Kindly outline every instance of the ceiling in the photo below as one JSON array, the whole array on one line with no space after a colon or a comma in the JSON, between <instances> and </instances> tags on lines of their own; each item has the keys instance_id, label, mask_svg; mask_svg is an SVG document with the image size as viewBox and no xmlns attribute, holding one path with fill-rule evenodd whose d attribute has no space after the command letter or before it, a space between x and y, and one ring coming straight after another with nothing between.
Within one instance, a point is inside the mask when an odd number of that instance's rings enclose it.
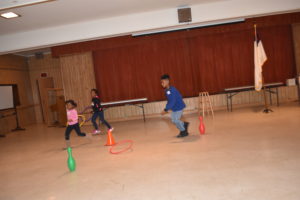
<instances>
[{"instance_id":1,"label":"ceiling","mask_svg":"<svg viewBox=\"0 0 300 200\"><path fill-rule=\"evenodd\" d=\"M192 8L192 25L218 22L224 20L231 20L256 16L260 16L277 13L295 12L300 10L300 0L235 0L109 0L49 0L49 2L20 7L16 7L2 10L6 3L31 3L34 1L46 1L44 0L0 0L0 13L11 11L21 15L19 18L7 19L0 17L0 55L10 53L19 53L25 56L30 56L37 52L49 52L48 47L59 45L92 40L122 35L126 35L143 31L159 30L163 28L180 27L186 25L178 23L177 8L188 6ZM38 49L33 52L31 50Z\"/></svg>"},{"instance_id":2,"label":"ceiling","mask_svg":"<svg viewBox=\"0 0 300 200\"><path fill-rule=\"evenodd\" d=\"M130 14L134 13L138 13L167 8L175 8L188 5L212 3L213 2L226 1L228 0L112 0L57 0L29 6L28 6L3 10L0 12L12 11L23 16L19 18L9 19L0 18L0 35L5 35L13 33L21 32L67 24L72 24L84 21L87 21L95 19L101 19Z\"/></svg>"}]
</instances>

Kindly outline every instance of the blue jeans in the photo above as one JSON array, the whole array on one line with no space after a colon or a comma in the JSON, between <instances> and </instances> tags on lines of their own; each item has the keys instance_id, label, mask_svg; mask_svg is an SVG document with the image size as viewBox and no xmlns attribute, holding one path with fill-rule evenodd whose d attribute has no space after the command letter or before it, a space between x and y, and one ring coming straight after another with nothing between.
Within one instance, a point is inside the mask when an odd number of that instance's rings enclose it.
<instances>
[{"instance_id":1,"label":"blue jeans","mask_svg":"<svg viewBox=\"0 0 300 200\"><path fill-rule=\"evenodd\" d=\"M171 115L172 124L173 122L180 131L185 131L184 124L185 123L180 120L183 113L183 110L180 111L172 112Z\"/></svg>"},{"instance_id":2,"label":"blue jeans","mask_svg":"<svg viewBox=\"0 0 300 200\"><path fill-rule=\"evenodd\" d=\"M109 123L104 119L104 112L102 111L98 111L100 112L94 112L93 116L92 117L92 122L95 129L98 130L98 126L96 120L99 116L100 120L100 121L106 125L109 130L111 127Z\"/></svg>"}]
</instances>

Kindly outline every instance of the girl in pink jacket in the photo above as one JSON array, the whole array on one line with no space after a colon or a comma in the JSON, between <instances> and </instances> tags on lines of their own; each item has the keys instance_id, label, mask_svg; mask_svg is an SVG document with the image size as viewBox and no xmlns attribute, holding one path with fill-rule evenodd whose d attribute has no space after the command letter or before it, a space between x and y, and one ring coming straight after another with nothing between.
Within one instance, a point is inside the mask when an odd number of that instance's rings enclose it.
<instances>
[{"instance_id":1,"label":"girl in pink jacket","mask_svg":"<svg viewBox=\"0 0 300 200\"><path fill-rule=\"evenodd\" d=\"M78 121L78 114L76 109L77 105L73 100L70 100L66 101L67 114L67 118L68 124L65 133L65 138L67 147L70 147L70 134L73 129L75 130L78 136L82 136L82 137L86 136L86 134L81 132L80 127Z\"/></svg>"}]
</instances>

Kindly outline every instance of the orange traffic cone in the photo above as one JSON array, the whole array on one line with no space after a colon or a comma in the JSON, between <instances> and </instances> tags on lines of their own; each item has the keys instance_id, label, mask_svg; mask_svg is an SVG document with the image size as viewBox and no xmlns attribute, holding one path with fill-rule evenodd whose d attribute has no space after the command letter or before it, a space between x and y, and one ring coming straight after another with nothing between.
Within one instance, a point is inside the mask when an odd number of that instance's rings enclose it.
<instances>
[{"instance_id":1,"label":"orange traffic cone","mask_svg":"<svg viewBox=\"0 0 300 200\"><path fill-rule=\"evenodd\" d=\"M115 145L115 142L113 137L111 131L108 130L107 137L107 142L105 146L111 146Z\"/></svg>"}]
</instances>

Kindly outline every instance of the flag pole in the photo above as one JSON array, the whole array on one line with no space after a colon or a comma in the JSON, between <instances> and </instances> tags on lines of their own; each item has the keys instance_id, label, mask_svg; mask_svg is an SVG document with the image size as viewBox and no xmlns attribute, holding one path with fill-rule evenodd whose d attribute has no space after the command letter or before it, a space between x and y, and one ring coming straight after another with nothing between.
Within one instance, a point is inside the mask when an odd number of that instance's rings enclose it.
<instances>
[{"instance_id":1,"label":"flag pole","mask_svg":"<svg viewBox=\"0 0 300 200\"><path fill-rule=\"evenodd\" d=\"M266 89L264 81L263 70L262 73L262 80L263 92L265 107L266 108L262 111L265 113L273 112L273 110L269 109L268 106L266 95ZM257 42L257 26L258 25L254 24L255 35L255 39Z\"/></svg>"},{"instance_id":2,"label":"flag pole","mask_svg":"<svg viewBox=\"0 0 300 200\"><path fill-rule=\"evenodd\" d=\"M255 41L257 41L257 28L256 30L257 25L255 24L254 23L255 36Z\"/></svg>"}]
</instances>

